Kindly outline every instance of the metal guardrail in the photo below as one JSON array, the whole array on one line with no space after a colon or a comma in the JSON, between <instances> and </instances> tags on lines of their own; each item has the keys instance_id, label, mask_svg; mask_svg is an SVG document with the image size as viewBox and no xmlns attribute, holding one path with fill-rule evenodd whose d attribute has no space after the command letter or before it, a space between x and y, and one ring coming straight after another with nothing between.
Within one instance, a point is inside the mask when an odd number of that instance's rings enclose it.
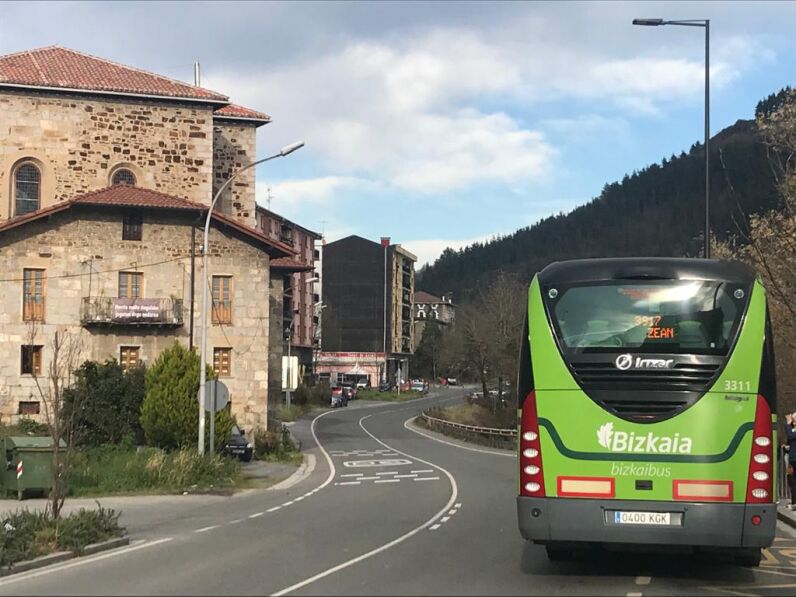
<instances>
[{"instance_id":1,"label":"metal guardrail","mask_svg":"<svg viewBox=\"0 0 796 597\"><path fill-rule=\"evenodd\" d=\"M506 429L482 427L467 425L441 419L429 416L425 411L420 415L425 420L453 428L485 435L504 437L515 438L517 433L515 429Z\"/></svg>"}]
</instances>

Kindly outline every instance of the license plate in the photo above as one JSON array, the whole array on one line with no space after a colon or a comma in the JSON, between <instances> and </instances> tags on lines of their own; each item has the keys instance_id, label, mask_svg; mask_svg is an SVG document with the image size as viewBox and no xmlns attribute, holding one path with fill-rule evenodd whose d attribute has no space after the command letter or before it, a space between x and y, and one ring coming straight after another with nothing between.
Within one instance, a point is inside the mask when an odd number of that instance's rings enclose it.
<instances>
[{"instance_id":1,"label":"license plate","mask_svg":"<svg viewBox=\"0 0 796 597\"><path fill-rule=\"evenodd\" d=\"M616 511L614 514L614 520L615 524L644 525L671 525L671 513L652 512Z\"/></svg>"}]
</instances>

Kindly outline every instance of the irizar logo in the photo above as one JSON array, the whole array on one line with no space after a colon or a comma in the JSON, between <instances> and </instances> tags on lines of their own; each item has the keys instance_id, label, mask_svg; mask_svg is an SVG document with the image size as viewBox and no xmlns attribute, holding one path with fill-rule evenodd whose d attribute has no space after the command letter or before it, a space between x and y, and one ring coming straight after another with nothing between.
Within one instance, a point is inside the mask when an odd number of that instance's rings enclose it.
<instances>
[{"instance_id":1,"label":"irizar logo","mask_svg":"<svg viewBox=\"0 0 796 597\"><path fill-rule=\"evenodd\" d=\"M616 368L620 370L629 370L631 367L637 369L668 369L673 367L674 363L674 359L663 359L635 357L631 354L627 353L618 356L615 361Z\"/></svg>"},{"instance_id":2,"label":"irizar logo","mask_svg":"<svg viewBox=\"0 0 796 597\"><path fill-rule=\"evenodd\" d=\"M613 423L609 422L602 425L597 432L597 437L599 445L613 452L652 454L690 454L692 450L692 439L688 437L681 437L679 433L675 433L673 437L669 436L661 436L650 432L645 435L638 435L634 432L613 431Z\"/></svg>"}]
</instances>

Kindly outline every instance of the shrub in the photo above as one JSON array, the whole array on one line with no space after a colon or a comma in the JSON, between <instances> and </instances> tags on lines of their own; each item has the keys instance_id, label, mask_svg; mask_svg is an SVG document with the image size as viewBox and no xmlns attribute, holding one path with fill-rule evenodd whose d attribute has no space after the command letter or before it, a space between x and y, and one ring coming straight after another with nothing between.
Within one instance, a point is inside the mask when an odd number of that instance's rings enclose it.
<instances>
[{"instance_id":1,"label":"shrub","mask_svg":"<svg viewBox=\"0 0 796 597\"><path fill-rule=\"evenodd\" d=\"M73 417L76 444L85 445L99 445L107 443L118 444L124 440L130 443L143 443L143 433L139 419L145 391L145 372L143 367L134 368L125 373L115 360L109 360L104 363L86 361L75 373L75 384L64 392L64 417Z\"/></svg>"},{"instance_id":2,"label":"shrub","mask_svg":"<svg viewBox=\"0 0 796 597\"><path fill-rule=\"evenodd\" d=\"M146 372L146 390L141 411L141 424L148 444L162 448L171 449L195 446L197 442L199 417L197 399L199 384L199 356L195 351L186 349L176 341L173 346L161 353L155 362ZM216 449L220 451L229 435L235 422L233 417L225 410L221 410L215 416ZM213 379L213 372L208 368L207 379Z\"/></svg>"},{"instance_id":3,"label":"shrub","mask_svg":"<svg viewBox=\"0 0 796 597\"><path fill-rule=\"evenodd\" d=\"M293 442L288 428L280 423L278 429L268 430L258 428L255 432L254 440L255 446L255 454L258 458L267 457L271 455L278 456L282 456L290 452L294 452L298 449Z\"/></svg>"},{"instance_id":4,"label":"shrub","mask_svg":"<svg viewBox=\"0 0 796 597\"><path fill-rule=\"evenodd\" d=\"M40 423L30 418L24 417L19 419L16 426L19 432L29 435L45 435L49 434L49 428L46 424Z\"/></svg>"},{"instance_id":5,"label":"shrub","mask_svg":"<svg viewBox=\"0 0 796 597\"><path fill-rule=\"evenodd\" d=\"M88 545L125 534L124 528L119 526L119 514L113 510L102 508L98 503L98 510L82 510L56 520L50 512L34 512L22 510L7 515L0 522L0 566L6 566L57 551L70 550L81 553Z\"/></svg>"}]
</instances>

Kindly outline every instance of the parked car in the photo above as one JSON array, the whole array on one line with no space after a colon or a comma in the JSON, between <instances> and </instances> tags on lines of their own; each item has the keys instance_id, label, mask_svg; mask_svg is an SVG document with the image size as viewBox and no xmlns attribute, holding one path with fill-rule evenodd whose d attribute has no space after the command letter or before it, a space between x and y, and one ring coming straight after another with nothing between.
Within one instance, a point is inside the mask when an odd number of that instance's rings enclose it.
<instances>
[{"instance_id":1,"label":"parked car","mask_svg":"<svg viewBox=\"0 0 796 597\"><path fill-rule=\"evenodd\" d=\"M380 392L384 392L389 391L392 389L392 384L386 381L381 381L378 387L378 391Z\"/></svg>"},{"instance_id":2,"label":"parked car","mask_svg":"<svg viewBox=\"0 0 796 597\"><path fill-rule=\"evenodd\" d=\"M343 386L337 386L331 389L331 397L330 404L333 408L336 407L344 407L348 405L348 393L345 391Z\"/></svg>"},{"instance_id":3,"label":"parked car","mask_svg":"<svg viewBox=\"0 0 796 597\"><path fill-rule=\"evenodd\" d=\"M245 462L249 462L253 459L254 444L245 437L245 431L234 424L229 437L224 446L223 452L228 455L239 459Z\"/></svg>"},{"instance_id":4,"label":"parked car","mask_svg":"<svg viewBox=\"0 0 796 597\"><path fill-rule=\"evenodd\" d=\"M454 386L458 385L458 382L456 378L454 377L449 377L445 380L447 381L447 385Z\"/></svg>"},{"instance_id":5,"label":"parked car","mask_svg":"<svg viewBox=\"0 0 796 597\"><path fill-rule=\"evenodd\" d=\"M347 394L348 400L353 400L357 398L357 389L354 385L346 384L342 386L344 390Z\"/></svg>"},{"instance_id":6,"label":"parked car","mask_svg":"<svg viewBox=\"0 0 796 597\"><path fill-rule=\"evenodd\" d=\"M428 383L422 380L416 379L417 380L412 380L411 385L411 390L416 391L423 393L428 393Z\"/></svg>"},{"instance_id":7,"label":"parked car","mask_svg":"<svg viewBox=\"0 0 796 597\"><path fill-rule=\"evenodd\" d=\"M370 381L368 380L361 380L356 383L356 389L359 390L364 389L368 389L370 386Z\"/></svg>"}]
</instances>

